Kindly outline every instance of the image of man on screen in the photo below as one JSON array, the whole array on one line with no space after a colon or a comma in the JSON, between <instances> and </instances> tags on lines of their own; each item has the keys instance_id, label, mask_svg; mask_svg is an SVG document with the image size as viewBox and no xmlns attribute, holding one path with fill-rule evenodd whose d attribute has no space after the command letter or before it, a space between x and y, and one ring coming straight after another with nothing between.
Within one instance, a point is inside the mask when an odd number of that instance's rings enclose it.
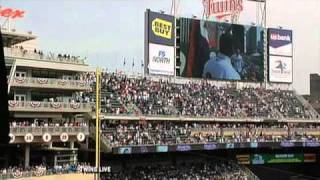
<instances>
[{"instance_id":1,"label":"image of man on screen","mask_svg":"<svg viewBox=\"0 0 320 180\"><path fill-rule=\"evenodd\" d=\"M232 24L189 19L183 21L181 29L184 33L181 34L180 65L180 75L184 77L200 78L204 78L220 80L263 81L263 49L261 43L263 40L263 29L259 27Z\"/></svg>"},{"instance_id":2,"label":"image of man on screen","mask_svg":"<svg viewBox=\"0 0 320 180\"><path fill-rule=\"evenodd\" d=\"M205 65L203 71L203 76L206 78L230 80L241 80L241 78L239 74L232 65L230 56L231 58L232 54L233 56L232 35L228 32L221 34L219 43L220 49L219 53L214 58L210 58L206 64Z\"/></svg>"}]
</instances>

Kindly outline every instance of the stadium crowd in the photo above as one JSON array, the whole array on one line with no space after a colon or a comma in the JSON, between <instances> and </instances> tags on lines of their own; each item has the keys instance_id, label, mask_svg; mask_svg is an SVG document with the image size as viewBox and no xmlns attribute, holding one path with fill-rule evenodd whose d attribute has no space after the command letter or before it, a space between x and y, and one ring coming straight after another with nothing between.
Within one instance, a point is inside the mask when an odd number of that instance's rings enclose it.
<instances>
[{"instance_id":1,"label":"stadium crowd","mask_svg":"<svg viewBox=\"0 0 320 180\"><path fill-rule=\"evenodd\" d=\"M22 166L11 166L7 168L4 168L0 169L1 174L0 175L0 179L16 178L20 178L38 176L50 175L57 174L78 173L85 173L85 169L89 169L93 167L88 164L89 163L79 163L75 164L69 164L57 165L53 167L47 166L43 164L32 166L25 168Z\"/></svg>"},{"instance_id":2,"label":"stadium crowd","mask_svg":"<svg viewBox=\"0 0 320 180\"><path fill-rule=\"evenodd\" d=\"M300 118L305 119L314 118L312 112L300 102L292 91L284 90L269 90L262 88L255 88L251 87L237 88L233 86L217 86L206 80L195 82L190 81L185 83L171 82L168 80L156 80L148 77L132 78L122 74L116 73L109 73L103 72L101 82L101 108L102 113L122 114L166 115L177 116L200 117L244 118L248 117L253 118L269 118L273 119L286 118ZM92 92L76 92L69 100L70 103L91 103L95 111L95 89L96 79L94 71L85 73L76 75L75 79L80 80L92 86ZM51 98L50 102L63 102L57 98Z\"/></svg>"},{"instance_id":3,"label":"stadium crowd","mask_svg":"<svg viewBox=\"0 0 320 180\"><path fill-rule=\"evenodd\" d=\"M115 179L124 180L134 180L139 179L143 180L172 179L186 179L184 180L200 179L221 180L219 179L230 180L258 180L258 178L248 170L243 167L232 162L220 162L214 161L206 162L198 160L194 162L182 162L178 164L155 164L143 165L137 164L134 166L127 167L126 169L122 168L121 170L101 173L100 177L103 180ZM0 179L6 179L10 178L16 179L28 177L35 177L58 174L77 173L89 173L94 168L87 163L80 163L76 164L66 164L50 167L42 164L25 168L21 166L11 166L7 168L0 169Z\"/></svg>"},{"instance_id":4,"label":"stadium crowd","mask_svg":"<svg viewBox=\"0 0 320 180\"><path fill-rule=\"evenodd\" d=\"M141 122L139 123L130 123L125 124L121 123L113 124L102 123L101 128L102 128L103 136L108 144L112 147L131 145L162 145L185 144L212 143L254 142L269 142L267 141L277 142L285 140L302 140L300 141L311 140L318 141L317 133L320 129L320 125L298 126L293 126L285 124L276 124L272 125L247 123L243 124L219 123L198 123L194 122L188 123L160 122Z\"/></svg>"},{"instance_id":5,"label":"stadium crowd","mask_svg":"<svg viewBox=\"0 0 320 180\"><path fill-rule=\"evenodd\" d=\"M178 179L191 180L222 180L220 179L229 180L254 180L259 179L251 173L247 171L243 168L237 165L230 163L226 163L218 162L220 163L212 162L184 162L179 164L156 164L141 166L137 166L133 168L129 168L124 171L110 173L108 174L103 174L101 179L110 179L133 180L159 180Z\"/></svg>"},{"instance_id":6,"label":"stadium crowd","mask_svg":"<svg viewBox=\"0 0 320 180\"><path fill-rule=\"evenodd\" d=\"M167 80L161 80L157 81L146 77L136 78L131 78L125 75L114 73L102 73L102 111L106 113L123 114L130 114L139 113L147 115L175 115L203 117L224 117L229 118L246 117L257 118L261 117L268 118L312 118L311 112L306 108L302 104L295 96L292 91L276 90L267 90L263 88L259 88L247 87L239 89L229 86L223 86L219 87L212 84L208 81L204 80L200 82L174 83ZM88 73L85 77L93 86L95 83L94 73ZM81 98L94 101L95 95L88 93L83 93Z\"/></svg>"}]
</instances>

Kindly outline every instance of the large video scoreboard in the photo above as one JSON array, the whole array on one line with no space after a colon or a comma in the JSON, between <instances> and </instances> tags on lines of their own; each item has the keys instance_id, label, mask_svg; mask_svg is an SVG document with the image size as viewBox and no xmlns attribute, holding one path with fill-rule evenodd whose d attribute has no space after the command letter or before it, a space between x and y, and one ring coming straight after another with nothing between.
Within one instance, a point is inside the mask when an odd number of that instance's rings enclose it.
<instances>
[{"instance_id":1,"label":"large video scoreboard","mask_svg":"<svg viewBox=\"0 0 320 180\"><path fill-rule=\"evenodd\" d=\"M253 82L260 83L266 81L274 83L292 83L293 79L293 50L292 31L288 30L271 28L266 29L260 26L234 24L187 18L176 18L173 16L147 10L145 14L145 74L150 75L155 75L178 76L189 78L202 78L216 80L230 81Z\"/></svg>"}]
</instances>

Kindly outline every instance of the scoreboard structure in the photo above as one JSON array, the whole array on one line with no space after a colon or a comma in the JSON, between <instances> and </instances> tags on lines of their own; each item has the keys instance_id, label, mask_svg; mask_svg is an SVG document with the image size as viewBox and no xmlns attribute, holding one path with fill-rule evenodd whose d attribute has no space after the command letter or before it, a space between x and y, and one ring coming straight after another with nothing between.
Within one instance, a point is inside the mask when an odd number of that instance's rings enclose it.
<instances>
[{"instance_id":1,"label":"scoreboard structure","mask_svg":"<svg viewBox=\"0 0 320 180\"><path fill-rule=\"evenodd\" d=\"M231 81L248 83L269 84L277 84L286 86L290 86L293 81L293 54L292 31L273 28L266 28L262 26L235 24L195 19L191 18L177 18L173 16L151 11L148 8L145 13L145 42L144 75L168 76L192 78L200 78L222 81Z\"/></svg>"},{"instance_id":2,"label":"scoreboard structure","mask_svg":"<svg viewBox=\"0 0 320 180\"><path fill-rule=\"evenodd\" d=\"M175 38L176 40L175 33L175 20L174 16L158 13L147 10L145 13L145 65L146 63L145 70L145 74L158 75L167 75L171 76L175 75L174 69L175 65Z\"/></svg>"}]
</instances>

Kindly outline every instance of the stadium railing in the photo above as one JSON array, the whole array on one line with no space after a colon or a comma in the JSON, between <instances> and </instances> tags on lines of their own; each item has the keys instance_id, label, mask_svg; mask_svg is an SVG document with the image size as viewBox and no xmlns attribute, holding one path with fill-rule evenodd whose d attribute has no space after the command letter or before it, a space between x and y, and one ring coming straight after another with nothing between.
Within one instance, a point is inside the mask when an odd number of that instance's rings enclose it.
<instances>
[{"instance_id":1,"label":"stadium railing","mask_svg":"<svg viewBox=\"0 0 320 180\"><path fill-rule=\"evenodd\" d=\"M62 63L77 64L81 64L81 65L85 64L85 60L83 59L74 58L72 59L59 58L55 56L51 56L42 54L39 54L31 52L17 48L4 48L4 52L5 56L13 57L18 58L23 58L35 60Z\"/></svg>"},{"instance_id":2,"label":"stadium railing","mask_svg":"<svg viewBox=\"0 0 320 180\"><path fill-rule=\"evenodd\" d=\"M279 119L264 117L211 117L207 117L191 116L169 115L156 115L134 114L114 114L106 113L101 115L101 119L114 120L144 120L165 121L206 121L227 122L263 122L267 121L282 122L295 122L316 123L320 123L320 119L312 118L314 119L293 118L287 118ZM92 118L95 119L95 115L93 115Z\"/></svg>"},{"instance_id":3,"label":"stadium railing","mask_svg":"<svg viewBox=\"0 0 320 180\"><path fill-rule=\"evenodd\" d=\"M76 134L81 132L82 133L87 134L85 135L89 134L89 127L85 126L81 127L52 127L48 126L50 127L10 127L10 133L11 133L16 136L23 136L27 133L31 133L34 135L38 135L40 136L44 134L45 133L49 133L52 135L59 135L62 133Z\"/></svg>"},{"instance_id":4,"label":"stadium railing","mask_svg":"<svg viewBox=\"0 0 320 180\"><path fill-rule=\"evenodd\" d=\"M91 103L80 103L74 102L76 103L62 102L54 102L34 101L19 101L9 100L9 110L12 111L23 111L42 112L91 112L92 108Z\"/></svg>"},{"instance_id":5,"label":"stadium railing","mask_svg":"<svg viewBox=\"0 0 320 180\"><path fill-rule=\"evenodd\" d=\"M84 81L78 80L69 80L50 78L41 78L31 77L21 78L15 77L12 79L11 86L17 86L22 87L20 86L28 87L32 87L51 88L57 88L62 89L60 88L69 89L90 90L91 90L90 84Z\"/></svg>"}]
</instances>

